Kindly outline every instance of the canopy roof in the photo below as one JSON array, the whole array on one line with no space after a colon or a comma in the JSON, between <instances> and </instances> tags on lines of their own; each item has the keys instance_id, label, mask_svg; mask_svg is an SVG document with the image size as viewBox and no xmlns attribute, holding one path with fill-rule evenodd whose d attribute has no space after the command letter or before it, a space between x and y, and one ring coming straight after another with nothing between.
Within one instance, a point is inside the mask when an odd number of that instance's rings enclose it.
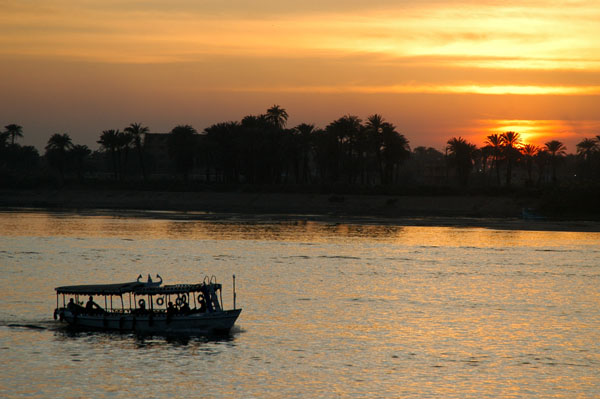
<instances>
[{"instance_id":1,"label":"canopy roof","mask_svg":"<svg viewBox=\"0 0 600 399\"><path fill-rule=\"evenodd\" d=\"M131 282L111 284L80 285L70 286L64 286L55 288L58 294L94 295L120 295L124 293L132 292L137 288L145 286L145 284L140 282L134 281L136 282Z\"/></svg>"},{"instance_id":2,"label":"canopy roof","mask_svg":"<svg viewBox=\"0 0 600 399\"><path fill-rule=\"evenodd\" d=\"M161 286L149 286L144 282L132 282L113 284L79 285L71 286L64 286L55 288L56 292L60 294L87 295L121 295L125 293L133 293L137 295L155 295L178 294L192 292L200 292L205 285L204 283L194 284L181 284ZM221 284L216 284L212 283L207 285L212 285L214 290L221 289Z\"/></svg>"}]
</instances>

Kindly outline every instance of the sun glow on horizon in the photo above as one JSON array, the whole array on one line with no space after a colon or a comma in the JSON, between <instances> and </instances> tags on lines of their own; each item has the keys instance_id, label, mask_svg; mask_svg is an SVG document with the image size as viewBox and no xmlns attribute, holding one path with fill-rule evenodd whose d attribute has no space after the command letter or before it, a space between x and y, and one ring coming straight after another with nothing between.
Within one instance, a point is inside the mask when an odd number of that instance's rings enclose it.
<instances>
[{"instance_id":1,"label":"sun glow on horizon","mask_svg":"<svg viewBox=\"0 0 600 399\"><path fill-rule=\"evenodd\" d=\"M511 131L519 134L521 141L521 145L532 144L541 147L547 142L551 140L565 141L578 137L578 131L592 131L595 129L600 129L600 123L597 121L584 121L570 122L562 120L487 120L475 120L477 134L472 129L468 136L479 146L483 146L488 136L494 134L500 134ZM574 151L576 148L568 148L569 151Z\"/></svg>"},{"instance_id":2,"label":"sun glow on horizon","mask_svg":"<svg viewBox=\"0 0 600 399\"><path fill-rule=\"evenodd\" d=\"M410 84L380 85L373 86L365 85L344 84L327 86L323 85L315 86L308 85L298 86L254 86L221 88L226 91L255 92L263 92L316 93L357 93L370 94L383 93L402 94L406 93L421 94L442 94L446 93L461 94L512 95L600 95L600 86L540 86L508 85L487 85L483 84L475 85L422 85Z\"/></svg>"},{"instance_id":3,"label":"sun glow on horizon","mask_svg":"<svg viewBox=\"0 0 600 399\"><path fill-rule=\"evenodd\" d=\"M0 0L0 70L4 124L15 123L40 130L49 129L87 134L87 143L95 143L97 131L140 119L158 131L185 120L204 127L220 118L228 121L257 110L258 104L280 103L300 122L323 124L345 113L362 114L380 113L397 123L414 145L444 143L456 133L482 145L486 135L512 130L521 133L523 140L539 145L549 138L569 140L570 148L583 135L599 131L600 67L600 1L580 0L554 3L533 0L479 1L422 0L417 2L382 0L371 2L333 0L289 3L272 0L213 2L174 0L170 2L129 0L82 1L58 0ZM42 138L35 145L43 148Z\"/></svg>"}]
</instances>

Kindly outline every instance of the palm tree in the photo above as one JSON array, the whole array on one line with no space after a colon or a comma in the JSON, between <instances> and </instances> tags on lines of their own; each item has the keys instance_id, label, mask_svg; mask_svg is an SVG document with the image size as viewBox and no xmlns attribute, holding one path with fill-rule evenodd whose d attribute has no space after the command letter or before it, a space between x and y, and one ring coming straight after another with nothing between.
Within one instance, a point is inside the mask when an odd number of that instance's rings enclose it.
<instances>
[{"instance_id":1,"label":"palm tree","mask_svg":"<svg viewBox=\"0 0 600 399\"><path fill-rule=\"evenodd\" d=\"M585 138L580 142L576 145L577 149L577 155L580 161L578 164L578 171L577 175L581 177L586 178L594 174L592 163L593 158L600 148L600 142L598 142L594 139Z\"/></svg>"},{"instance_id":2,"label":"palm tree","mask_svg":"<svg viewBox=\"0 0 600 399\"><path fill-rule=\"evenodd\" d=\"M75 167L77 172L77 176L79 180L83 180L83 175L85 160L91 153L91 150L85 145L74 145L69 152L69 154L72 158L75 164Z\"/></svg>"},{"instance_id":3,"label":"palm tree","mask_svg":"<svg viewBox=\"0 0 600 399\"><path fill-rule=\"evenodd\" d=\"M488 136L487 137L486 144L489 145L492 150L494 169L495 167L497 178L497 184L500 185L500 175L499 164L502 154L502 140L500 134L493 134Z\"/></svg>"},{"instance_id":4,"label":"palm tree","mask_svg":"<svg viewBox=\"0 0 600 399\"><path fill-rule=\"evenodd\" d=\"M330 176L333 181L337 180L341 174L346 174L349 183L353 183L357 175L358 164L357 159L357 143L360 133L363 128L361 119L356 116L351 115L347 115L330 123L326 128L327 133L336 143L336 149L330 160Z\"/></svg>"},{"instance_id":5,"label":"palm tree","mask_svg":"<svg viewBox=\"0 0 600 399\"><path fill-rule=\"evenodd\" d=\"M127 172L129 156L129 151L134 140L134 138L132 134L128 132L123 132L117 131L117 157L120 175L120 178L123 179ZM125 152L121 158L121 151Z\"/></svg>"},{"instance_id":6,"label":"palm tree","mask_svg":"<svg viewBox=\"0 0 600 399\"><path fill-rule=\"evenodd\" d=\"M300 157L301 163L300 167L301 169L301 179L303 183L308 183L310 180L310 160L312 139L315 132L315 124L310 124L304 123L297 125L294 129L298 138L298 148L301 153Z\"/></svg>"},{"instance_id":7,"label":"palm tree","mask_svg":"<svg viewBox=\"0 0 600 399\"><path fill-rule=\"evenodd\" d=\"M267 119L267 115L261 115L257 116L249 115L242 119L238 133L238 145L240 149L241 163L240 174L244 176L249 183L278 183L285 174L285 169L284 165L287 160L283 151L285 131Z\"/></svg>"},{"instance_id":8,"label":"palm tree","mask_svg":"<svg viewBox=\"0 0 600 399\"><path fill-rule=\"evenodd\" d=\"M526 144L521 147L521 153L524 157L526 161L526 164L528 176L528 183L530 184L533 182L532 177L532 170L534 157L537 155L540 150L538 146L530 144Z\"/></svg>"},{"instance_id":9,"label":"palm tree","mask_svg":"<svg viewBox=\"0 0 600 399\"><path fill-rule=\"evenodd\" d=\"M51 136L47 143L45 150L56 150L60 151L65 152L73 146L71 138L68 134L62 134L56 133Z\"/></svg>"},{"instance_id":10,"label":"palm tree","mask_svg":"<svg viewBox=\"0 0 600 399\"><path fill-rule=\"evenodd\" d=\"M557 182L556 170L558 162L566 155L566 148L563 143L557 140L552 140L552 141L545 143L546 149L550 156L551 163L552 167L552 175L553 183Z\"/></svg>"},{"instance_id":11,"label":"palm tree","mask_svg":"<svg viewBox=\"0 0 600 399\"><path fill-rule=\"evenodd\" d=\"M385 175L383 157L382 151L384 146L383 141L383 128L387 123L381 115L377 114L373 114L367 118L366 126L365 125L369 143L375 156L375 160L381 181L383 183L385 179Z\"/></svg>"},{"instance_id":12,"label":"palm tree","mask_svg":"<svg viewBox=\"0 0 600 399\"><path fill-rule=\"evenodd\" d=\"M588 161L593 153L600 148L600 138L598 142L593 139L585 138L580 142L576 145L577 149L577 154L583 158L584 162Z\"/></svg>"},{"instance_id":13,"label":"palm tree","mask_svg":"<svg viewBox=\"0 0 600 399\"><path fill-rule=\"evenodd\" d=\"M504 154L507 161L507 166L506 185L510 186L512 174L512 168L513 164L518 158L520 154L519 149L521 142L519 133L510 131L508 132L502 133L500 137Z\"/></svg>"},{"instance_id":14,"label":"palm tree","mask_svg":"<svg viewBox=\"0 0 600 399\"><path fill-rule=\"evenodd\" d=\"M168 148L169 156L174 160L177 171L182 173L185 181L187 181L190 170L193 168L195 151L197 142L196 142L195 138L197 131L191 125L178 125L170 132L168 140Z\"/></svg>"},{"instance_id":15,"label":"palm tree","mask_svg":"<svg viewBox=\"0 0 600 399\"><path fill-rule=\"evenodd\" d=\"M272 124L278 128L283 129L287 123L288 115L285 109L282 108L278 105L274 105L268 109L265 116L267 121Z\"/></svg>"},{"instance_id":16,"label":"palm tree","mask_svg":"<svg viewBox=\"0 0 600 399\"><path fill-rule=\"evenodd\" d=\"M123 130L132 135L134 145L137 151L141 170L143 179L145 181L147 180L146 176L144 158L141 136L149 132L149 128L144 126L140 123L132 123Z\"/></svg>"},{"instance_id":17,"label":"palm tree","mask_svg":"<svg viewBox=\"0 0 600 399\"><path fill-rule=\"evenodd\" d=\"M214 170L216 179L226 183L235 183L239 182L241 156L240 155L242 149L239 143L239 137L240 125L236 122L225 122L216 124L204 129L204 139L201 153L203 154L206 165L207 173L207 181L210 181L210 171L211 165Z\"/></svg>"},{"instance_id":18,"label":"palm tree","mask_svg":"<svg viewBox=\"0 0 600 399\"><path fill-rule=\"evenodd\" d=\"M73 147L72 141L69 135L56 133L51 136L46 145L46 156L50 164L54 166L58 169L62 179L63 179L67 161L67 151Z\"/></svg>"},{"instance_id":19,"label":"palm tree","mask_svg":"<svg viewBox=\"0 0 600 399\"><path fill-rule=\"evenodd\" d=\"M118 165L120 164L120 160L117 160L119 141L119 130L109 129L111 130L104 130L101 135L99 140L97 142L106 150L110 152L111 156L111 161L113 168L113 172L115 180L119 178L119 170Z\"/></svg>"},{"instance_id":20,"label":"palm tree","mask_svg":"<svg viewBox=\"0 0 600 399\"><path fill-rule=\"evenodd\" d=\"M9 132L7 131L3 132L0 132L0 148L3 148L7 146L7 141L9 136Z\"/></svg>"},{"instance_id":21,"label":"palm tree","mask_svg":"<svg viewBox=\"0 0 600 399\"><path fill-rule=\"evenodd\" d=\"M22 128L23 127L15 124L10 124L6 126L5 125L6 132L11 138L11 145L14 145L15 139L15 137L19 137L19 138L23 137Z\"/></svg>"},{"instance_id":22,"label":"palm tree","mask_svg":"<svg viewBox=\"0 0 600 399\"><path fill-rule=\"evenodd\" d=\"M546 169L550 161L550 156L548 152L545 148L540 148L534 158L534 162L535 162L538 168L538 186L546 179Z\"/></svg>"},{"instance_id":23,"label":"palm tree","mask_svg":"<svg viewBox=\"0 0 600 399\"><path fill-rule=\"evenodd\" d=\"M480 157L482 169L481 171L485 181L487 181L486 175L486 171L488 164L488 160L491 156L493 160L493 149L490 145L486 145L480 149Z\"/></svg>"},{"instance_id":24,"label":"palm tree","mask_svg":"<svg viewBox=\"0 0 600 399\"><path fill-rule=\"evenodd\" d=\"M410 156L410 149L409 142L404 135L396 131L396 129L394 125L390 123L384 123L382 127L382 133L383 143L382 153L384 164L384 179L383 184L388 184L393 182L395 173L402 162Z\"/></svg>"},{"instance_id":25,"label":"palm tree","mask_svg":"<svg viewBox=\"0 0 600 399\"><path fill-rule=\"evenodd\" d=\"M468 142L461 137L455 138L448 140L446 149L449 157L449 163L456 168L459 182L462 186L467 187L469 175L473 167L473 161L475 153L477 149L475 145Z\"/></svg>"}]
</instances>

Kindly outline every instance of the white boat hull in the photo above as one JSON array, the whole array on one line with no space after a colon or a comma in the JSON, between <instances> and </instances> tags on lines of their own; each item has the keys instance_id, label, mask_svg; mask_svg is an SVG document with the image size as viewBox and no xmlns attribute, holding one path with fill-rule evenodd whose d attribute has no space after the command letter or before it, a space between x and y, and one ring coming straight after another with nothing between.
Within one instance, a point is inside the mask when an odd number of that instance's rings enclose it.
<instances>
[{"instance_id":1,"label":"white boat hull","mask_svg":"<svg viewBox=\"0 0 600 399\"><path fill-rule=\"evenodd\" d=\"M89 314L80 314L76 315L66 309L61 309L56 313L60 319L66 322L71 326L84 329L107 330L126 332L132 332L140 334L175 335L183 334L187 335L229 332L241 312L241 309L204 313L178 314L167 317L166 313L127 314L119 313Z\"/></svg>"}]
</instances>

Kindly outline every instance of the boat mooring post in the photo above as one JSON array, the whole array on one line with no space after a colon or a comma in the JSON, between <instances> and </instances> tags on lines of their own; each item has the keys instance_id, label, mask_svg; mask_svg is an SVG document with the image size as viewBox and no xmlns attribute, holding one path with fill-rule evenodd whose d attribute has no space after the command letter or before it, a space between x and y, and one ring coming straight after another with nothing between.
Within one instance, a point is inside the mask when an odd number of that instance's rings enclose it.
<instances>
[{"instance_id":1,"label":"boat mooring post","mask_svg":"<svg viewBox=\"0 0 600 399\"><path fill-rule=\"evenodd\" d=\"M236 277L234 273L233 276L233 309L236 309L236 294L235 279Z\"/></svg>"}]
</instances>

